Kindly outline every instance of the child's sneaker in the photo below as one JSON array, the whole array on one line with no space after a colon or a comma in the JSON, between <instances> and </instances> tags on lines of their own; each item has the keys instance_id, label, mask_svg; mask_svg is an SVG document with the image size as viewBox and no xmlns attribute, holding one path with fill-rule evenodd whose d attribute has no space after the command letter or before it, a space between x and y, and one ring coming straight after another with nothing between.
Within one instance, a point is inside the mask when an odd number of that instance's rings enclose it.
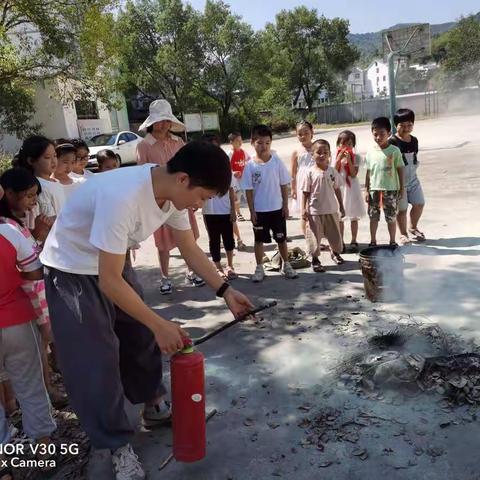
<instances>
[{"instance_id":1,"label":"child's sneaker","mask_svg":"<svg viewBox=\"0 0 480 480\"><path fill-rule=\"evenodd\" d=\"M163 400L159 405L151 406L146 406L142 413L143 424L147 427L159 427L165 425L171 424L171 417L172 413L170 403Z\"/></svg>"},{"instance_id":2,"label":"child's sneaker","mask_svg":"<svg viewBox=\"0 0 480 480\"><path fill-rule=\"evenodd\" d=\"M257 266L254 273L251 278L254 283L257 283L262 282L265 276L263 265L257 265Z\"/></svg>"},{"instance_id":3,"label":"child's sneaker","mask_svg":"<svg viewBox=\"0 0 480 480\"><path fill-rule=\"evenodd\" d=\"M286 279L294 279L298 277L298 275L289 262L284 262L282 272Z\"/></svg>"},{"instance_id":4,"label":"child's sneaker","mask_svg":"<svg viewBox=\"0 0 480 480\"><path fill-rule=\"evenodd\" d=\"M194 272L192 271L186 274L186 281L192 285L196 287L201 287L205 285L205 281Z\"/></svg>"},{"instance_id":5,"label":"child's sneaker","mask_svg":"<svg viewBox=\"0 0 480 480\"><path fill-rule=\"evenodd\" d=\"M112 461L116 480L142 480L146 478L145 473L138 459L138 457L134 452L130 444L128 444L115 450L112 456Z\"/></svg>"},{"instance_id":6,"label":"child's sneaker","mask_svg":"<svg viewBox=\"0 0 480 480\"><path fill-rule=\"evenodd\" d=\"M160 293L163 295L168 295L173 293L173 283L168 279L162 279L162 282L160 288Z\"/></svg>"}]
</instances>

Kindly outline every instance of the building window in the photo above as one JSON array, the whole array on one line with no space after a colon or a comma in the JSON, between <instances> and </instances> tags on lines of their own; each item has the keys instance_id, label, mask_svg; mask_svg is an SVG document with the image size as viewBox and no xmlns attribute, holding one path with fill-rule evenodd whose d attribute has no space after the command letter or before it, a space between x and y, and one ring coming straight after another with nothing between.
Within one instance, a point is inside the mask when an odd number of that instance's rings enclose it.
<instances>
[{"instance_id":1,"label":"building window","mask_svg":"<svg viewBox=\"0 0 480 480\"><path fill-rule=\"evenodd\" d=\"M76 100L75 103L75 108L77 115L77 119L99 119L97 105L95 101L83 100Z\"/></svg>"},{"instance_id":2,"label":"building window","mask_svg":"<svg viewBox=\"0 0 480 480\"><path fill-rule=\"evenodd\" d=\"M377 93L380 93L380 89L381 88L377 87Z\"/></svg>"},{"instance_id":3,"label":"building window","mask_svg":"<svg viewBox=\"0 0 480 480\"><path fill-rule=\"evenodd\" d=\"M360 79L360 74L358 73L355 74L355 79Z\"/></svg>"},{"instance_id":4,"label":"building window","mask_svg":"<svg viewBox=\"0 0 480 480\"><path fill-rule=\"evenodd\" d=\"M379 73L379 69L377 66L376 71L377 75Z\"/></svg>"},{"instance_id":5,"label":"building window","mask_svg":"<svg viewBox=\"0 0 480 480\"><path fill-rule=\"evenodd\" d=\"M386 81L386 77L385 74L383 77L383 81Z\"/></svg>"},{"instance_id":6,"label":"building window","mask_svg":"<svg viewBox=\"0 0 480 480\"><path fill-rule=\"evenodd\" d=\"M379 83L379 77L377 77L376 82L378 85Z\"/></svg>"}]
</instances>

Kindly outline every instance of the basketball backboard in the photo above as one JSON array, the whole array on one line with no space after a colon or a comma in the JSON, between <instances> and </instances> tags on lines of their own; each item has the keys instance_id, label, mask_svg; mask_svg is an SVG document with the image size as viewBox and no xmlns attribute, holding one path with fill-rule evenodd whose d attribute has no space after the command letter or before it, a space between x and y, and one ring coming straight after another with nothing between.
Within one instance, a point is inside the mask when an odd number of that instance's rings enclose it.
<instances>
[{"instance_id":1,"label":"basketball backboard","mask_svg":"<svg viewBox=\"0 0 480 480\"><path fill-rule=\"evenodd\" d=\"M386 30L382 31L382 41L384 62L387 62L388 54L392 51L396 52L401 56L408 57L410 61L418 61L431 55L431 43L430 26L427 22L426 24L416 24L398 28Z\"/></svg>"}]
</instances>

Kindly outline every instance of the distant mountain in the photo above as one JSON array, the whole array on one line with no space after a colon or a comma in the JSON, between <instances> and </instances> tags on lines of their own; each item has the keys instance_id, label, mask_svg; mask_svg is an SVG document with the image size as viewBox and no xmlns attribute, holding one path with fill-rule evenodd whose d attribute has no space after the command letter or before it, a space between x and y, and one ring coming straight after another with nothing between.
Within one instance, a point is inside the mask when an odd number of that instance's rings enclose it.
<instances>
[{"instance_id":1,"label":"distant mountain","mask_svg":"<svg viewBox=\"0 0 480 480\"><path fill-rule=\"evenodd\" d=\"M381 31L373 32L358 34L349 34L349 38L352 43L357 46L363 57L370 57L375 56L377 52L381 54L382 50L382 38ZM446 22L448 23L436 24L431 24L431 33L432 37L444 33L453 28L456 24L456 22ZM402 24L396 24L388 29L394 29L413 25L413 23L404 23ZM480 12L476 14L476 18L480 21Z\"/></svg>"}]
</instances>

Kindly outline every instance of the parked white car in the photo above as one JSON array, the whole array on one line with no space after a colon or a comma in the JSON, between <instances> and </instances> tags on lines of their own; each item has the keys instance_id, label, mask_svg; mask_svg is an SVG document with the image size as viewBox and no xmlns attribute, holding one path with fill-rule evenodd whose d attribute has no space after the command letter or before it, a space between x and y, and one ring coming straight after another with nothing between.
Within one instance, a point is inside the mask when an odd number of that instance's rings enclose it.
<instances>
[{"instance_id":1,"label":"parked white car","mask_svg":"<svg viewBox=\"0 0 480 480\"><path fill-rule=\"evenodd\" d=\"M119 161L120 165L136 162L136 145L143 139L138 135L129 131L123 131L116 133L106 133L94 136L87 143L89 147L89 166L97 166L96 156L99 151L105 149L110 149L115 153Z\"/></svg>"}]
</instances>

